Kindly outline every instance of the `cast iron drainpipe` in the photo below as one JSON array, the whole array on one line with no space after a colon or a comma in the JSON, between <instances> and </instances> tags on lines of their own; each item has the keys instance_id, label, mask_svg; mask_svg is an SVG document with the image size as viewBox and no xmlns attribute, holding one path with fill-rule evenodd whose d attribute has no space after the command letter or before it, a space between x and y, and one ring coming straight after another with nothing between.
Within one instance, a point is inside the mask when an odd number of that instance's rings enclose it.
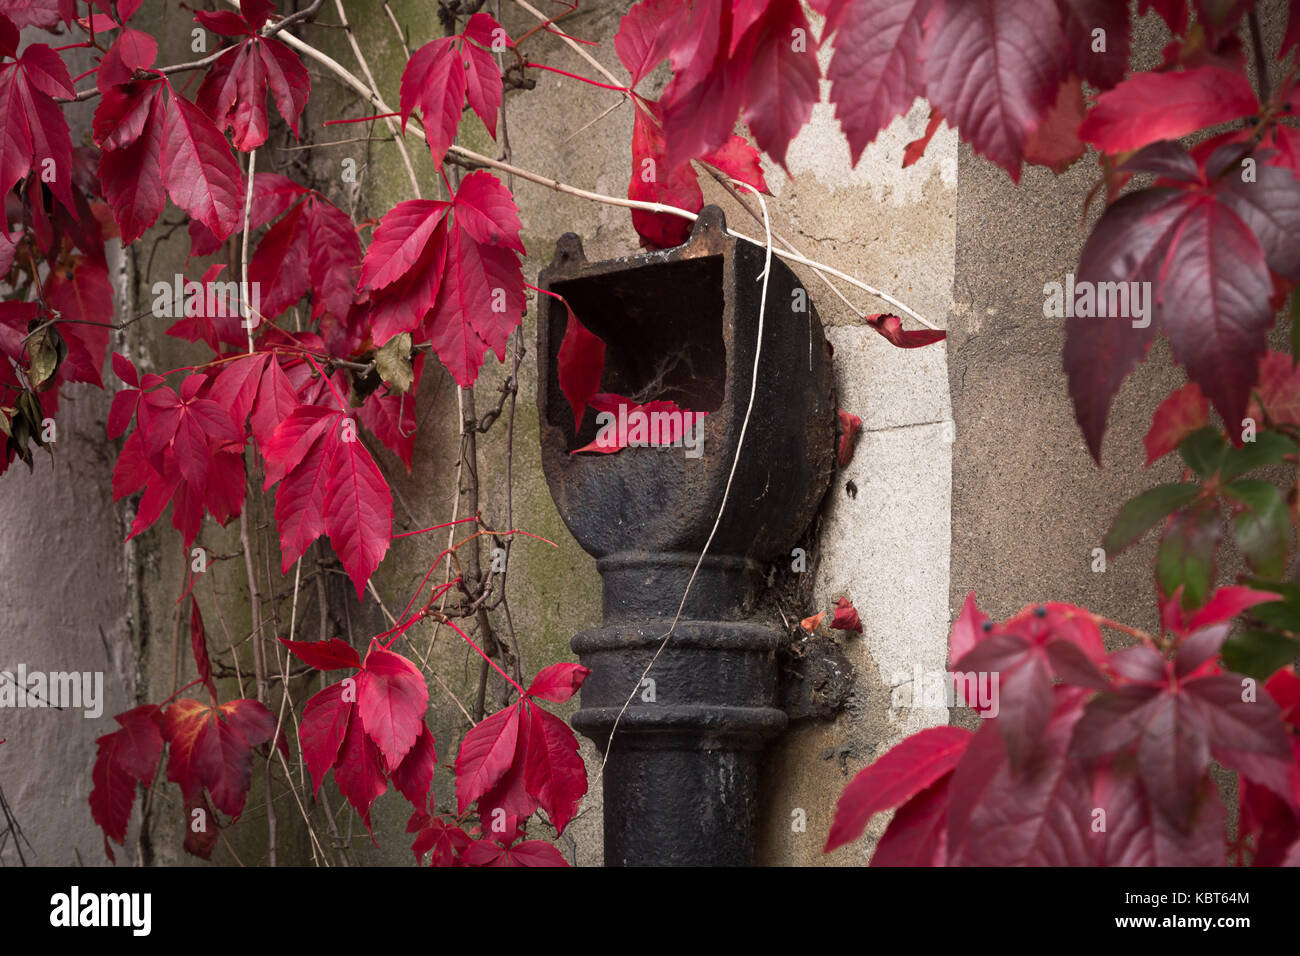
<instances>
[{"instance_id":1,"label":"cast iron drainpipe","mask_svg":"<svg viewBox=\"0 0 1300 956\"><path fill-rule=\"evenodd\" d=\"M569 454L597 435L596 411L588 407L579 431L557 379L558 354L568 319L563 303L540 296L538 400L543 469L560 514L575 538L596 560L603 584L603 626L578 633L571 644L590 673L572 724L604 752L616 717L635 687L638 691L620 720L603 777L605 865L747 865L753 860L757 836L757 793L761 750L788 722L778 703L776 651L786 636L779 622L753 617L753 592L763 563L786 556L814 516L835 467L836 409L829 347L809 297L792 272L775 257L770 275L757 392L725 512L672 636L644 684L640 677L666 634L719 510L749 400L757 335L764 250L728 237L722 211L708 205L684 245L671 249L589 264L576 234L561 236L552 263L539 275L539 287L563 295L581 321L607 344L601 390L643 401L668 398L684 409L706 412L702 455L683 447L630 447L616 454Z\"/></svg>"}]
</instances>

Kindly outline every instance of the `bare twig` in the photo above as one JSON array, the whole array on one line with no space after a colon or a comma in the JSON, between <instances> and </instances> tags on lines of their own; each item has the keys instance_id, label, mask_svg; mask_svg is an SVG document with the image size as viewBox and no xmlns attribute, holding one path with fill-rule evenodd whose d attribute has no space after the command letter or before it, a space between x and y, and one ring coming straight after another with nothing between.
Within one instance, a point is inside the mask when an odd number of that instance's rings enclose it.
<instances>
[{"instance_id":1,"label":"bare twig","mask_svg":"<svg viewBox=\"0 0 1300 956\"><path fill-rule=\"evenodd\" d=\"M251 207L254 188L257 149L249 151L248 158L247 181L244 210L241 246L241 279L240 300L243 323L247 333L248 354L253 354L255 350L253 332L254 325L248 301L248 272Z\"/></svg>"},{"instance_id":2,"label":"bare twig","mask_svg":"<svg viewBox=\"0 0 1300 956\"><path fill-rule=\"evenodd\" d=\"M372 90L377 92L378 85L349 23L341 0L334 0L336 9L343 25L351 48ZM385 123L390 133L395 137L395 141L410 180L414 197L419 198L421 194L418 179L402 138L397 135L398 127L392 117L385 117ZM387 109L382 112L392 112Z\"/></svg>"}]
</instances>

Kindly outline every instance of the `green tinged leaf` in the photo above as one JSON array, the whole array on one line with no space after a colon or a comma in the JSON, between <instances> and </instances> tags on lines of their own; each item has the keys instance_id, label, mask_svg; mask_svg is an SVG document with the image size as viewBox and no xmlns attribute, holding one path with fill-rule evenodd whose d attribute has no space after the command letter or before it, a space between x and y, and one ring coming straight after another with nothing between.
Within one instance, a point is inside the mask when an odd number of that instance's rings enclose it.
<instances>
[{"instance_id":1,"label":"green tinged leaf","mask_svg":"<svg viewBox=\"0 0 1300 956\"><path fill-rule=\"evenodd\" d=\"M33 388L43 390L49 387L59 366L67 354L67 346L59 332L51 325L41 329L26 339L26 346L30 361L28 376Z\"/></svg>"},{"instance_id":2,"label":"green tinged leaf","mask_svg":"<svg viewBox=\"0 0 1300 956\"><path fill-rule=\"evenodd\" d=\"M1162 594L1172 595L1179 586L1183 587L1182 607L1189 610L1202 606L1214 581L1216 568L1215 560L1221 536L1221 521L1217 502L1203 502L1174 516L1161 541L1157 556L1157 578Z\"/></svg>"},{"instance_id":3,"label":"green tinged leaf","mask_svg":"<svg viewBox=\"0 0 1300 956\"><path fill-rule=\"evenodd\" d=\"M1278 577L1284 573L1290 540L1290 520L1285 500L1280 490L1269 482L1256 479L1244 479L1222 486L1223 493L1245 506L1233 518L1235 539L1251 570L1265 576Z\"/></svg>"},{"instance_id":4,"label":"green tinged leaf","mask_svg":"<svg viewBox=\"0 0 1300 956\"><path fill-rule=\"evenodd\" d=\"M1223 645L1222 652L1224 663L1230 670L1260 680L1267 679L1280 668L1292 662L1300 653L1300 641L1269 631L1251 629L1234 635Z\"/></svg>"},{"instance_id":5,"label":"green tinged leaf","mask_svg":"<svg viewBox=\"0 0 1300 956\"><path fill-rule=\"evenodd\" d=\"M1279 433L1271 431L1258 432L1255 440L1251 442L1244 442L1240 448L1229 448L1223 455L1219 469L1220 478L1224 481L1231 481L1240 475L1259 467L1281 463L1287 455L1297 453L1297 447L1294 441Z\"/></svg>"},{"instance_id":6,"label":"green tinged leaf","mask_svg":"<svg viewBox=\"0 0 1300 956\"><path fill-rule=\"evenodd\" d=\"M38 446L43 446L42 433L43 411L33 392L24 390L19 396L16 403L17 419L21 420L25 434L24 443L28 440L34 440ZM19 431L15 429L15 439Z\"/></svg>"},{"instance_id":7,"label":"green tinged leaf","mask_svg":"<svg viewBox=\"0 0 1300 956\"><path fill-rule=\"evenodd\" d=\"M1179 447L1179 452L1188 466L1195 472L1203 477L1207 477L1218 470L1227 448L1225 440L1217 429L1211 426L1206 426L1195 431L1185 439Z\"/></svg>"},{"instance_id":8,"label":"green tinged leaf","mask_svg":"<svg viewBox=\"0 0 1300 956\"><path fill-rule=\"evenodd\" d=\"M1149 530L1172 513L1195 500L1200 493L1200 487L1192 482L1158 485L1126 503L1117 515L1110 529L1103 540L1103 546L1109 554L1118 554L1139 539Z\"/></svg>"},{"instance_id":9,"label":"green tinged leaf","mask_svg":"<svg viewBox=\"0 0 1300 956\"><path fill-rule=\"evenodd\" d=\"M414 380L414 375L411 357L412 336L405 332L391 338L378 351L375 358L376 368L382 380L389 385L390 392L400 394L409 390Z\"/></svg>"},{"instance_id":10,"label":"green tinged leaf","mask_svg":"<svg viewBox=\"0 0 1300 956\"><path fill-rule=\"evenodd\" d=\"M1249 609L1248 614L1250 618L1261 622L1268 627L1279 630L1300 633L1300 586L1290 582L1274 581L1263 578L1246 578L1243 583L1257 590L1273 592L1282 595L1282 599L1256 605Z\"/></svg>"}]
</instances>

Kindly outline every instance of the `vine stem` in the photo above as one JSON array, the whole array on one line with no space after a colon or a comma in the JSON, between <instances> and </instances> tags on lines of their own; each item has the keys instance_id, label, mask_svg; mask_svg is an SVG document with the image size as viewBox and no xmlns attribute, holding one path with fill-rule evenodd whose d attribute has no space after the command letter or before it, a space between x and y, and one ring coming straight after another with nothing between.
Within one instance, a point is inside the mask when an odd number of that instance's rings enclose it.
<instances>
[{"instance_id":1,"label":"vine stem","mask_svg":"<svg viewBox=\"0 0 1300 956\"><path fill-rule=\"evenodd\" d=\"M521 700L527 698L527 691L485 653L476 642L462 631L452 620L448 619L444 622L458 634L496 671L519 692Z\"/></svg>"},{"instance_id":2,"label":"vine stem","mask_svg":"<svg viewBox=\"0 0 1300 956\"><path fill-rule=\"evenodd\" d=\"M335 0L336 9L352 50L371 88L377 91L378 85L363 54L348 20L341 0ZM401 136L398 136L398 129L391 117L385 117L385 123L389 131L393 136L409 178L415 198L419 199L421 195L419 184L411 159ZM288 42L293 36L285 32L281 38ZM385 108L382 112L394 112Z\"/></svg>"},{"instance_id":3,"label":"vine stem","mask_svg":"<svg viewBox=\"0 0 1300 956\"><path fill-rule=\"evenodd\" d=\"M528 62L526 67L551 72L576 80L598 88L620 92L627 94L631 92L626 86L616 85L598 82L556 67L534 62Z\"/></svg>"},{"instance_id":4,"label":"vine stem","mask_svg":"<svg viewBox=\"0 0 1300 956\"><path fill-rule=\"evenodd\" d=\"M257 149L249 151L248 159L247 180L243 221L243 232L241 242L241 277L242 283L240 294L243 316L243 323L247 333L248 355L255 352L253 332L254 326L251 321L251 313L248 301L249 286L248 279L249 248L251 208L255 177L255 170Z\"/></svg>"},{"instance_id":5,"label":"vine stem","mask_svg":"<svg viewBox=\"0 0 1300 956\"><path fill-rule=\"evenodd\" d=\"M451 145L447 152L471 163L508 173L557 192L604 204L682 217L693 222L698 218L698 214L679 207L606 195L576 187L500 160L494 159L457 145ZM383 113L394 112L375 89L356 76L327 54L286 31L279 36L285 43L322 65ZM925 327L935 330L940 328L891 295L838 269L791 251L773 248L772 253L784 259L833 276L897 308ZM728 235L761 248L767 247L763 241L728 228ZM413 119L405 125L417 136L424 137L424 130ZM227 0L228 5L235 6L237 0ZM582 51L594 64L594 58Z\"/></svg>"}]
</instances>

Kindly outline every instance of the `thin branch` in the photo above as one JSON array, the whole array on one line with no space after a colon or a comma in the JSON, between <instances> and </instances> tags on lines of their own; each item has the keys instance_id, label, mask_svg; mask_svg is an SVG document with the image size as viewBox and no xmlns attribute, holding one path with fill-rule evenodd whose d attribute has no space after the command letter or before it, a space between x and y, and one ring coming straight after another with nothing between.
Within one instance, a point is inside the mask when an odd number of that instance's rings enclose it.
<instances>
[{"instance_id":1,"label":"thin branch","mask_svg":"<svg viewBox=\"0 0 1300 956\"><path fill-rule=\"evenodd\" d=\"M411 52L404 32L400 24L392 10L387 0L383 0L383 7L388 18L392 24L397 35L405 56L408 61L411 57Z\"/></svg>"},{"instance_id":2,"label":"thin branch","mask_svg":"<svg viewBox=\"0 0 1300 956\"><path fill-rule=\"evenodd\" d=\"M372 90L378 92L378 85L349 23L341 0L335 0L335 6L353 52ZM414 168L402 138L398 136L398 128L392 118L386 118L385 123L389 131L393 135L404 165L409 176L414 196L420 199L421 192ZM385 109L381 112L393 112Z\"/></svg>"},{"instance_id":3,"label":"thin branch","mask_svg":"<svg viewBox=\"0 0 1300 956\"><path fill-rule=\"evenodd\" d=\"M240 298L243 323L247 333L248 355L255 352L253 331L254 325L250 320L251 316L248 300L248 274L251 207L254 188L256 158L257 150L253 149L248 155L247 183L244 208L243 229L241 244L241 281Z\"/></svg>"},{"instance_id":4,"label":"thin branch","mask_svg":"<svg viewBox=\"0 0 1300 956\"><path fill-rule=\"evenodd\" d=\"M272 25L265 28L261 34L265 37L272 37L283 30L299 22L313 18L323 4L323 0L314 0L308 7L282 18Z\"/></svg>"},{"instance_id":5,"label":"thin branch","mask_svg":"<svg viewBox=\"0 0 1300 956\"><path fill-rule=\"evenodd\" d=\"M582 59L608 79L610 83L623 87L616 78L575 40L563 32L555 33ZM555 18L549 18L525 0L513 0L517 5L531 14L545 24L553 22Z\"/></svg>"}]
</instances>

